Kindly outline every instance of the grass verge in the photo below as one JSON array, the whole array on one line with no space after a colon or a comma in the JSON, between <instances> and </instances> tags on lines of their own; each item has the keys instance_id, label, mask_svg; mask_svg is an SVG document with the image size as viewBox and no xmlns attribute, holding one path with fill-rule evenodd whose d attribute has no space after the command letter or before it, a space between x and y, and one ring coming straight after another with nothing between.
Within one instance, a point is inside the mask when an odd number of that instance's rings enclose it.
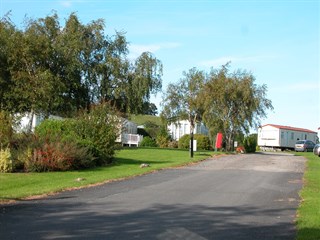
<instances>
[{"instance_id":1,"label":"grass verge","mask_svg":"<svg viewBox=\"0 0 320 240\"><path fill-rule=\"evenodd\" d=\"M297 240L316 240L320 239L320 158L311 153L298 153L297 155L303 156L308 159L307 164L307 168L304 175L304 187L300 192L300 196L302 201L298 209L297 226Z\"/></svg>"},{"instance_id":2,"label":"grass verge","mask_svg":"<svg viewBox=\"0 0 320 240\"><path fill-rule=\"evenodd\" d=\"M209 151L196 152L193 159L189 159L189 152L184 150L152 148L128 148L117 152L114 164L108 166L79 171L56 172L34 173L0 173L0 203L23 199L33 196L46 194L50 194L68 189L77 188L99 183L136 176L157 170L167 168L184 165L199 161L209 157L214 153ZM140 168L141 163L147 163L151 167ZM82 179L82 181L77 181L77 179Z\"/></svg>"}]
</instances>

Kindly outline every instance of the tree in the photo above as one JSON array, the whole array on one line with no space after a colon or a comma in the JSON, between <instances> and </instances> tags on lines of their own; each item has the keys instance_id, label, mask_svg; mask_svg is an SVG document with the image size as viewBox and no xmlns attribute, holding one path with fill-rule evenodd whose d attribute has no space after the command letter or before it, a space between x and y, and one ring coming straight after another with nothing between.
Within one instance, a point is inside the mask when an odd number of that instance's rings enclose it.
<instances>
[{"instance_id":1,"label":"tree","mask_svg":"<svg viewBox=\"0 0 320 240\"><path fill-rule=\"evenodd\" d=\"M7 61L7 69L10 73L8 79L9 83L4 94L5 108L12 113L22 113L26 112L37 113L41 112L46 113L50 110L48 109L54 90L54 84L58 85L58 81L55 81L54 76L50 70L46 65L51 59L50 38L46 34L39 22L31 20L25 23L27 26L25 32L16 30L12 32L9 39L7 39L7 45L9 50L6 55Z\"/></svg>"},{"instance_id":2,"label":"tree","mask_svg":"<svg viewBox=\"0 0 320 240\"><path fill-rule=\"evenodd\" d=\"M142 114L145 110L145 104L149 102L151 94L155 94L161 90L162 86L162 79L163 67L161 61L154 57L151 53L147 52L142 53L133 63L129 62L126 58L126 43L124 39L121 40L122 36L117 34L113 48L118 49L115 54L106 53L107 55L106 61L102 71L101 82L101 94L102 100L111 102L122 112L137 114Z\"/></svg>"},{"instance_id":3,"label":"tree","mask_svg":"<svg viewBox=\"0 0 320 240\"><path fill-rule=\"evenodd\" d=\"M162 63L150 53L143 53L132 63L128 58L128 44L123 33L116 32L115 36L105 36L104 31L104 21L99 19L88 24L82 24L75 13L71 13L65 22L64 26L60 25L58 14L54 13L44 18L36 19L25 19L25 28L18 31L7 16L0 20L0 110L7 110L12 113L20 113L31 112L45 114L57 114L63 116L73 116L79 109L88 108L92 104L110 102L123 112L132 113L141 113L145 111L146 104L149 104L150 94L155 94L161 89Z\"/></svg>"},{"instance_id":4,"label":"tree","mask_svg":"<svg viewBox=\"0 0 320 240\"><path fill-rule=\"evenodd\" d=\"M209 75L208 81L201 92L201 98L203 101L204 111L203 118L206 125L210 128L211 132L223 131L226 141L226 148L228 151L232 150L234 139L237 133L248 133L251 127L258 127L260 118L266 117L266 112L268 109L272 110L273 108L271 100L267 99L266 96L267 89L266 85L260 85L255 84L255 79L252 74L239 69L231 73L229 67L229 63L228 63L219 69L212 69Z\"/></svg>"},{"instance_id":5,"label":"tree","mask_svg":"<svg viewBox=\"0 0 320 240\"><path fill-rule=\"evenodd\" d=\"M10 51L10 45L9 45L12 38L12 36L15 31L15 29L13 25L8 17L8 15L7 15L1 19L0 20L0 111L6 109L6 107L5 94L9 91L9 87L11 83L11 77L9 69L8 60L8 54Z\"/></svg>"},{"instance_id":6,"label":"tree","mask_svg":"<svg viewBox=\"0 0 320 240\"><path fill-rule=\"evenodd\" d=\"M148 115L152 115L154 116L158 114L157 106L153 103L147 102L145 102L143 103L142 114Z\"/></svg>"},{"instance_id":7,"label":"tree","mask_svg":"<svg viewBox=\"0 0 320 240\"><path fill-rule=\"evenodd\" d=\"M169 84L163 98L162 104L163 106L162 117L166 119L170 122L175 122L179 120L183 120L188 119L190 123L190 138L191 142L190 153L190 157L193 157L193 135L194 131L195 123L201 119L203 110L200 101L199 94L206 80L205 73L196 69L197 68L192 68L187 72L183 72L183 76L177 84Z\"/></svg>"},{"instance_id":8,"label":"tree","mask_svg":"<svg viewBox=\"0 0 320 240\"><path fill-rule=\"evenodd\" d=\"M149 102L151 94L155 94L162 89L162 79L161 79L163 72L163 68L162 63L149 52L143 52L137 59L134 64L133 69L130 75L132 76L132 80L129 84L129 91L126 93L130 96L129 101L128 111L126 112L133 113L139 113L143 112L143 107L144 103Z\"/></svg>"}]
</instances>

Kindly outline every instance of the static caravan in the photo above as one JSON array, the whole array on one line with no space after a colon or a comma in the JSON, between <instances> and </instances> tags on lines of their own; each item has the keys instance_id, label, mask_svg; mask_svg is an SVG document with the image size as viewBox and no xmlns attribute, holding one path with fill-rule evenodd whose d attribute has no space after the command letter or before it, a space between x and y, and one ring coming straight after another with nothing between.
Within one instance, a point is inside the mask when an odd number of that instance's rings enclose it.
<instances>
[{"instance_id":1,"label":"static caravan","mask_svg":"<svg viewBox=\"0 0 320 240\"><path fill-rule=\"evenodd\" d=\"M270 124L269 124L259 127L258 132L258 145L262 150L271 149L278 149L282 150L287 149L294 149L295 143L299 140L310 140L316 143L317 141L317 132L312 131L307 129L285 126Z\"/></svg>"},{"instance_id":2,"label":"static caravan","mask_svg":"<svg viewBox=\"0 0 320 240\"><path fill-rule=\"evenodd\" d=\"M119 126L119 135L117 139L116 138L116 142L120 143L124 146L138 146L141 141L142 141L143 137L142 135L138 135L137 132L137 124L126 119L122 118L121 117L121 122Z\"/></svg>"},{"instance_id":3,"label":"static caravan","mask_svg":"<svg viewBox=\"0 0 320 240\"><path fill-rule=\"evenodd\" d=\"M168 125L168 129L172 138L173 139L177 141L184 135L186 134L190 134L190 122L187 120L182 120L175 122ZM199 134L208 135L209 132L205 125L202 123L195 123L194 134Z\"/></svg>"}]
</instances>

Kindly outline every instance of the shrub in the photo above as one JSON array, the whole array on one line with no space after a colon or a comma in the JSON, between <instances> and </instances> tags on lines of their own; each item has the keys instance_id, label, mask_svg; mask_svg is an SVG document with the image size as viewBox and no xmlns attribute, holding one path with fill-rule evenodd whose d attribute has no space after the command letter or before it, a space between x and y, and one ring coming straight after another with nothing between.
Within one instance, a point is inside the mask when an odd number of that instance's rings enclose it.
<instances>
[{"instance_id":1,"label":"shrub","mask_svg":"<svg viewBox=\"0 0 320 240\"><path fill-rule=\"evenodd\" d=\"M168 146L168 148L178 148L178 142L173 140L174 141L169 141Z\"/></svg>"},{"instance_id":2,"label":"shrub","mask_svg":"<svg viewBox=\"0 0 320 240\"><path fill-rule=\"evenodd\" d=\"M139 146L144 147L157 147L157 143L151 138L147 136L148 137L144 137L142 141L140 142Z\"/></svg>"},{"instance_id":3,"label":"shrub","mask_svg":"<svg viewBox=\"0 0 320 240\"><path fill-rule=\"evenodd\" d=\"M170 140L170 136L168 132L164 126L160 127L160 129L156 138L156 142L157 144L160 148L164 148L168 147L168 145Z\"/></svg>"},{"instance_id":4,"label":"shrub","mask_svg":"<svg viewBox=\"0 0 320 240\"><path fill-rule=\"evenodd\" d=\"M181 149L189 149L190 135L188 134L187 134L183 135L183 136L179 138L178 143L178 148Z\"/></svg>"},{"instance_id":5,"label":"shrub","mask_svg":"<svg viewBox=\"0 0 320 240\"><path fill-rule=\"evenodd\" d=\"M36 129L36 133L42 138L46 139L50 142L59 141L76 144L79 148L85 148L90 155L89 159L93 160L93 164L83 164L93 166L106 164L111 162L114 152L117 148L116 140L119 133L120 119L112 108L107 104L101 104L92 107L89 112L85 111L80 114L78 118L74 119L56 120L47 120L41 123Z\"/></svg>"},{"instance_id":6,"label":"shrub","mask_svg":"<svg viewBox=\"0 0 320 240\"><path fill-rule=\"evenodd\" d=\"M79 169L89 167L93 165L93 157L89 154L85 148L81 148L74 143L68 142L44 142L40 147L34 148L25 163L25 169L30 172L56 171L64 171L68 170Z\"/></svg>"},{"instance_id":7,"label":"shrub","mask_svg":"<svg viewBox=\"0 0 320 240\"><path fill-rule=\"evenodd\" d=\"M89 113L87 112L82 113L77 121L77 133L81 138L80 144L84 145L89 148L93 155L96 159L96 164L101 165L106 164L112 162L112 160L114 153L117 148L116 140L120 132L119 127L121 124L121 119L111 107L107 104L100 104L91 108Z\"/></svg>"},{"instance_id":8,"label":"shrub","mask_svg":"<svg viewBox=\"0 0 320 240\"><path fill-rule=\"evenodd\" d=\"M41 138L45 138L49 141L54 141L58 139L63 141L67 141L72 140L76 142L79 141L80 137L78 133L77 132L77 121L73 119L65 119L61 120L49 119L45 119L41 124L36 127L35 132L37 136Z\"/></svg>"},{"instance_id":9,"label":"shrub","mask_svg":"<svg viewBox=\"0 0 320 240\"><path fill-rule=\"evenodd\" d=\"M156 140L156 144L161 148L165 148L168 147L169 141L168 137L162 135L158 135L160 136L157 136Z\"/></svg>"},{"instance_id":10,"label":"shrub","mask_svg":"<svg viewBox=\"0 0 320 240\"><path fill-rule=\"evenodd\" d=\"M5 172L3 173L11 172L13 170L13 166L11 156L10 150L8 147L5 149L0 148L0 172Z\"/></svg>"},{"instance_id":11,"label":"shrub","mask_svg":"<svg viewBox=\"0 0 320 240\"><path fill-rule=\"evenodd\" d=\"M210 148L210 141L209 137L202 134L195 134L194 137L195 140L197 140L197 149L202 150L209 150Z\"/></svg>"},{"instance_id":12,"label":"shrub","mask_svg":"<svg viewBox=\"0 0 320 240\"><path fill-rule=\"evenodd\" d=\"M254 153L256 151L257 141L257 134L252 134L244 138L243 145L244 147L246 152L249 153Z\"/></svg>"},{"instance_id":13,"label":"shrub","mask_svg":"<svg viewBox=\"0 0 320 240\"><path fill-rule=\"evenodd\" d=\"M210 148L210 142L209 137L206 136L202 134L194 134L194 140L197 140L197 149L202 150L209 150ZM189 147L190 140L190 136L189 134L185 134L179 139L178 143L178 147L182 149L188 149Z\"/></svg>"}]
</instances>

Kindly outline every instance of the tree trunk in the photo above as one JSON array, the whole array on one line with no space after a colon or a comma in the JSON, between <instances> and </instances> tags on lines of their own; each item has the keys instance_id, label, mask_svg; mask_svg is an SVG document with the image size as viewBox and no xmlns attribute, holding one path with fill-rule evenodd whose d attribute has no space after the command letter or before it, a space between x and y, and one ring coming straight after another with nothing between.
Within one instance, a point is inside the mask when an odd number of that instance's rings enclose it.
<instances>
[{"instance_id":1,"label":"tree trunk","mask_svg":"<svg viewBox=\"0 0 320 240\"><path fill-rule=\"evenodd\" d=\"M193 147L194 131L194 128L196 116L194 118L191 116L189 116L190 126L190 158L193 158L194 154Z\"/></svg>"},{"instance_id":2,"label":"tree trunk","mask_svg":"<svg viewBox=\"0 0 320 240\"><path fill-rule=\"evenodd\" d=\"M194 153L193 150L193 141L194 135L193 137L194 133L193 135L193 129L190 134L190 158L193 158Z\"/></svg>"}]
</instances>

